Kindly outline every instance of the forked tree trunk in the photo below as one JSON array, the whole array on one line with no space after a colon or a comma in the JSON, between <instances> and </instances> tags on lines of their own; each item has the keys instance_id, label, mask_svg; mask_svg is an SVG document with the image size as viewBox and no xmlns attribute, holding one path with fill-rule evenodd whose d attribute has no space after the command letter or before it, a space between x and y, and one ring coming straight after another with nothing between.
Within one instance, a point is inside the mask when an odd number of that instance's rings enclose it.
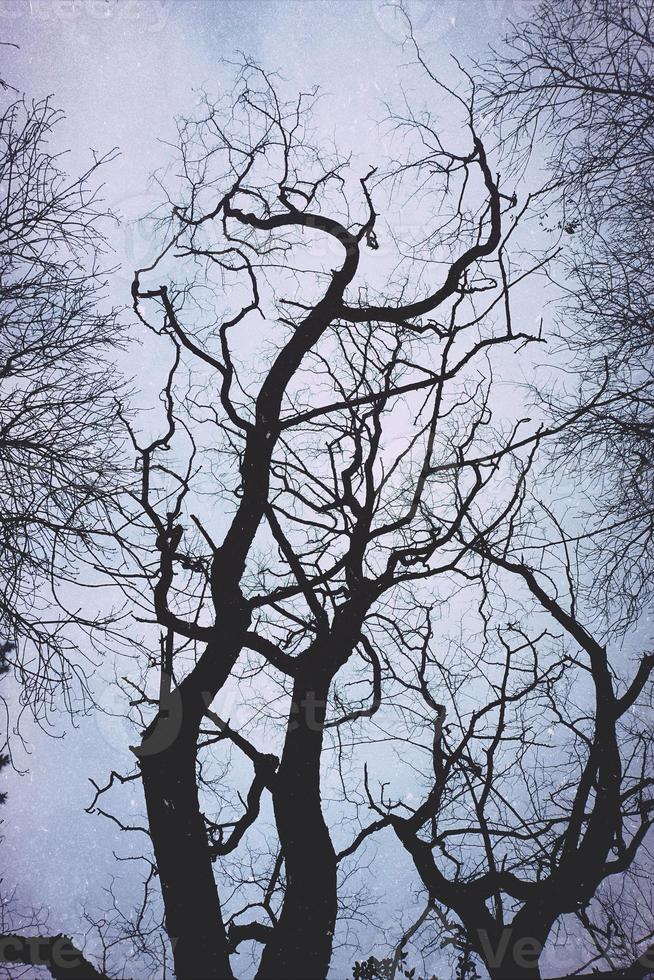
<instances>
[{"instance_id":1,"label":"forked tree trunk","mask_svg":"<svg viewBox=\"0 0 654 980\"><path fill-rule=\"evenodd\" d=\"M337 910L337 883L335 851L322 813L320 791L320 765L327 697L332 676L322 668L317 671L301 671L294 682L293 701L281 763L275 779L273 799L276 822L285 864L286 889L282 913L271 938L264 950L257 976L259 980L324 980L329 968Z\"/></svg>"},{"instance_id":2,"label":"forked tree trunk","mask_svg":"<svg viewBox=\"0 0 654 980\"><path fill-rule=\"evenodd\" d=\"M544 912L543 921L539 921L538 913L530 915L532 929L517 928L512 924L494 929L491 938L485 929L472 930L477 934L479 940L478 947L492 980L541 980L539 961L551 924L551 914Z\"/></svg>"},{"instance_id":3,"label":"forked tree trunk","mask_svg":"<svg viewBox=\"0 0 654 980\"><path fill-rule=\"evenodd\" d=\"M499 966L489 970L489 974L492 980L541 980L541 972L538 964L532 965L525 965L519 952L516 956L513 951L505 956Z\"/></svg>"}]
</instances>

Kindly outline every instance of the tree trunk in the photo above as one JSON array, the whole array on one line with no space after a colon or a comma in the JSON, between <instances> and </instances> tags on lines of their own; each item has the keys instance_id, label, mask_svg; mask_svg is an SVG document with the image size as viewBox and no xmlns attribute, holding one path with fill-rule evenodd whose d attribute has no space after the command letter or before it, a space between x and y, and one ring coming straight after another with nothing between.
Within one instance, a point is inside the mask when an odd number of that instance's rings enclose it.
<instances>
[{"instance_id":1,"label":"tree trunk","mask_svg":"<svg viewBox=\"0 0 654 980\"><path fill-rule=\"evenodd\" d=\"M514 957L509 955L505 959L501 966L497 969L489 970L489 974L492 980L541 980L541 975L539 966L520 966L515 962Z\"/></svg>"},{"instance_id":2,"label":"tree trunk","mask_svg":"<svg viewBox=\"0 0 654 980\"><path fill-rule=\"evenodd\" d=\"M543 930L532 930L532 934L526 933L510 924L505 927L494 929L491 937L486 929L477 929L478 947L492 980L540 980L541 976L539 962L543 946ZM546 935L549 930L544 930Z\"/></svg>"},{"instance_id":3,"label":"tree trunk","mask_svg":"<svg viewBox=\"0 0 654 980\"><path fill-rule=\"evenodd\" d=\"M222 622L221 647L209 643L192 672L172 691L162 693L159 712L144 734L141 745L134 749L141 768L149 826L164 903L166 930L171 943L177 980L230 980L233 976L229 960L229 946L224 925L205 824L199 805L196 769L198 732L206 710L228 677L241 649L243 633L250 621L250 613L243 603L236 601L220 610Z\"/></svg>"},{"instance_id":4,"label":"tree trunk","mask_svg":"<svg viewBox=\"0 0 654 980\"><path fill-rule=\"evenodd\" d=\"M285 863L286 889L282 912L273 934L264 950L257 976L258 980L324 980L329 969L337 909L336 856L322 812L320 793L320 765L326 705L332 673L321 668L300 670L294 684L293 701L281 763L275 781L273 800L276 822Z\"/></svg>"},{"instance_id":5,"label":"tree trunk","mask_svg":"<svg viewBox=\"0 0 654 980\"><path fill-rule=\"evenodd\" d=\"M150 830L164 903L166 930L171 943L177 980L230 980L233 976L229 961L227 942L204 822L200 811L196 778L196 739L179 733L174 708L166 718L159 717L144 740L139 755ZM171 700L179 705L181 700L177 691Z\"/></svg>"}]
</instances>

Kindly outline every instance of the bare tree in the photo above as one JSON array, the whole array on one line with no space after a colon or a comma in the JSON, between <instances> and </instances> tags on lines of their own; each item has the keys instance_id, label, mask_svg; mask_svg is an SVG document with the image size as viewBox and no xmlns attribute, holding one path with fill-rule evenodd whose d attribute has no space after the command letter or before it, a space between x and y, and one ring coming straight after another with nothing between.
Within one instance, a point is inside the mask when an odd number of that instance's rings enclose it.
<instances>
[{"instance_id":1,"label":"bare tree","mask_svg":"<svg viewBox=\"0 0 654 980\"><path fill-rule=\"evenodd\" d=\"M510 374L516 355L545 338L518 322L513 301L524 280L548 258L527 259L520 243L521 219L532 203L497 173L476 125L474 84L465 98L440 84L416 51L421 68L461 119L454 145L446 147L433 115L406 102L390 121L401 148L385 169L356 165L314 137L316 92L285 100L280 82L246 59L238 69L235 90L219 104L206 97L193 117L178 123L178 158L160 181L164 201L150 220L163 245L155 262L133 275L133 310L165 370L157 416L130 416L125 398L117 408L132 446L134 468L115 508L96 513L93 528L114 548L94 561L124 595L135 624L133 672L121 679L136 727L135 768L97 785L89 808L150 839L143 907L125 921L115 903L96 927L105 949L102 971L111 972L111 930L147 950L153 974L168 967L157 951L159 917L146 915L158 879L177 978L232 978L232 958L254 942L257 978L327 976L338 916L352 914L344 885L366 846L385 828L392 829L412 859L428 899L382 966L391 977L405 973L406 949L424 929L454 938L458 975L470 977L480 956L493 977L538 977L541 949L565 915L586 916L589 935L606 927L605 915L588 918L605 880L632 867L651 824L649 731L636 712L650 695L651 655L631 672L615 665L584 619L572 536L547 505L547 522L527 496L528 480L542 478L536 456L543 442L589 414L588 403L545 429L524 418L519 398L503 406L495 376ZM422 804L388 797L354 753L378 737L393 743L426 788ZM326 753L333 748L340 803L354 811L355 830L340 848L324 794ZM147 820L138 826L107 810L106 793L133 781L143 783ZM445 613L452 615L458 637L446 638Z\"/></svg>"},{"instance_id":2,"label":"bare tree","mask_svg":"<svg viewBox=\"0 0 654 980\"><path fill-rule=\"evenodd\" d=\"M500 189L466 101L446 92L461 112L466 141L458 151L444 148L432 119L407 110L396 124L415 154L383 178L371 169L353 184L346 161L314 144L310 129L313 94L286 103L260 68L245 61L231 102L219 106L206 99L196 118L179 123L181 183L169 190L164 250L152 266L135 273L134 311L169 348L172 366L162 392L167 425L151 439L130 428L141 477L117 535L130 562L128 574L114 573L133 602L136 583L145 615L162 629L161 652L148 665L159 672L159 695L145 676L138 703L156 707L136 751L177 977L231 977L230 954L244 938L264 942L258 977L325 977L329 965L337 910L337 857L321 807L320 768L325 731L374 713L379 699L379 661L371 624L407 584L447 574L464 559L457 533L471 507L495 509L510 480L511 425L504 435L505 455L487 465L467 465L467 454L483 444L490 418L491 363L496 349L518 350L539 337L512 327L508 294L527 270L508 278L504 256L517 222L503 217L516 208L515 196ZM225 922L212 863L236 848L270 790L281 851L266 889L268 900L244 906L266 911L269 921ZM227 683L254 670L272 679L288 705L279 755L263 752L210 707ZM373 198L401 189L433 218L433 225L403 259L388 282L388 267L367 273L362 250L379 253L380 223ZM241 817L227 825L202 812L208 786L206 752L229 741L248 757L255 771ZM373 673L372 703L326 714L336 676L357 654Z\"/></svg>"},{"instance_id":3,"label":"bare tree","mask_svg":"<svg viewBox=\"0 0 654 980\"><path fill-rule=\"evenodd\" d=\"M594 392L603 391L593 408L564 429L555 451L560 471L591 490L593 546L599 558L595 580L595 601L612 606L612 630L626 629L647 602L652 552L652 296L651 246L654 206L652 125L654 112L652 6L650 0L626 4L613 0L568 0L562 3L542 2L528 21L515 24L492 65L484 66L485 108L501 126L503 139L512 154L528 153L534 143L544 147L551 181L545 224L557 220L564 241L558 268L551 270L564 292L560 321L560 343L571 352L581 388L563 394L558 384L552 393L540 392L561 420Z\"/></svg>"},{"instance_id":4,"label":"bare tree","mask_svg":"<svg viewBox=\"0 0 654 980\"><path fill-rule=\"evenodd\" d=\"M619 650L609 656L605 636L625 632L648 603L651 536L650 437L651 376L648 244L651 219L651 4L543 3L531 21L516 25L487 80L485 106L500 120L513 163L542 137L549 143L552 180L547 207L560 214L561 234L573 236L573 243L563 254L563 269L577 279L561 321L560 341L578 358L564 367L576 369L582 391L565 404L559 388L535 390L557 421L550 459L552 473L589 489L595 519L580 528L554 516L556 493L542 473L534 503L510 513L503 531L490 535L470 521L469 544L490 567L509 577L500 594L514 598L516 579L563 630L565 639L588 659L566 652L567 662L556 662L566 694L556 693L549 673L537 674L544 655L522 626L524 647L533 653L529 684L511 686L516 651L506 644L506 673L462 720L450 681L450 710L458 714L459 742L439 730L433 751L434 783L425 803L405 817L383 801L371 801L381 816L371 831L388 821L413 856L430 901L457 913L465 944L471 944L493 976L539 976L539 958L552 930L563 929L561 917L575 915L594 943L588 964L603 962L606 976L643 976L652 969L650 933L645 924L637 933L616 918L611 893L636 889L651 824L650 676L654 660L646 650L631 675ZM497 721L479 737L479 751L467 753L480 727L497 711ZM556 746L557 758L547 763L539 754L543 744ZM617 955L611 936L631 936ZM574 736L571 750L555 733ZM576 676L592 678L590 693ZM466 844L453 852L449 837ZM514 679L523 681L524 663ZM482 857L476 860L475 834ZM484 580L484 597L492 587Z\"/></svg>"},{"instance_id":5,"label":"bare tree","mask_svg":"<svg viewBox=\"0 0 654 980\"><path fill-rule=\"evenodd\" d=\"M446 660L430 652L429 635L425 634L423 658L417 669L434 741L425 745L432 759L433 779L429 793L418 807L368 796L379 818L370 827L371 832L390 825L414 861L430 903L456 915L464 941L480 957L492 978L540 977L539 959L553 930L564 916L577 916L596 939L609 920L601 901L601 885L612 876L623 876L637 860L654 819L650 724L652 655L646 652L630 675L583 624L575 588L573 546L566 538L559 546L561 525L553 521L553 536L547 542L542 510L513 511L490 535L469 519L464 522L467 544L481 557L478 639ZM544 619L539 633L523 625L527 597L536 601L528 620ZM493 627L493 607L509 599L506 625ZM641 975L652 967L646 948ZM646 932L639 938L639 955L649 937ZM540 555L541 562L526 561L525 554ZM432 690L445 692L437 706ZM603 960L609 947L599 945Z\"/></svg>"},{"instance_id":6,"label":"bare tree","mask_svg":"<svg viewBox=\"0 0 654 980\"><path fill-rule=\"evenodd\" d=\"M47 99L35 102L20 99L5 107L0 116L0 457L3 491L0 506L0 614L3 639L12 645L11 663L21 680L24 700L39 717L62 687L71 711L80 686L85 691L84 670L70 625L77 617L67 609L66 584L74 583L79 556L101 548L100 537L95 534L117 461L113 401L116 378L108 354L120 345L121 337L114 311L102 311L104 277L98 264L104 248L101 226L104 215L96 182L102 167L113 158L114 152L93 159L86 172L71 178L62 169L62 155L49 146L63 115Z\"/></svg>"}]
</instances>

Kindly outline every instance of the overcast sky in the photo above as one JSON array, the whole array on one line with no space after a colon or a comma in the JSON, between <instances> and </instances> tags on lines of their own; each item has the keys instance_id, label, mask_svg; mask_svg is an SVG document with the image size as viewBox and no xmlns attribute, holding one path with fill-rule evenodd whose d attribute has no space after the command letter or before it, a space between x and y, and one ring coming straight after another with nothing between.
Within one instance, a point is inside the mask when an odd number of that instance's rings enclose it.
<instances>
[{"instance_id":1,"label":"overcast sky","mask_svg":"<svg viewBox=\"0 0 654 980\"><path fill-rule=\"evenodd\" d=\"M306 0L213 2L209 0L0 0L0 39L18 44L19 50L3 48L2 76L33 98L51 93L68 118L59 135L62 147L71 147L70 166L74 168L91 148L102 151L118 145L122 154L106 174L108 204L128 219L147 210L155 202L149 173L168 162L174 117L194 106L198 86L218 95L231 71L220 62L243 51L284 76L291 87L306 89L318 83L326 93L319 117L328 134L335 133L344 152L351 149L372 165L383 149L373 120L383 116L382 101L393 96L411 52L402 48L403 24L392 8L378 0ZM26 775L9 775L2 856L6 884L18 883L23 902L49 906L51 929L79 934L80 909L97 910L109 873L117 870L111 852L139 851L110 822L83 812L91 799L89 776L102 782L111 769L125 770L134 764L127 747L134 734L119 720L101 715L82 719L75 730L63 718L56 733L65 738L52 740L24 725L29 753L16 746L16 764ZM487 44L500 37L507 18L522 18L531 5L523 0L416 0L407 4L424 54L444 78L455 78L451 52L462 60L483 57ZM114 244L123 271L114 288L118 302L127 302L130 272L151 255L151 243L128 221L116 233ZM413 877L406 865L397 863L396 893L408 895ZM343 977L352 956L337 952L332 967L333 977ZM145 360L135 370L145 385L151 368ZM105 706L111 708L112 691L103 694Z\"/></svg>"}]
</instances>

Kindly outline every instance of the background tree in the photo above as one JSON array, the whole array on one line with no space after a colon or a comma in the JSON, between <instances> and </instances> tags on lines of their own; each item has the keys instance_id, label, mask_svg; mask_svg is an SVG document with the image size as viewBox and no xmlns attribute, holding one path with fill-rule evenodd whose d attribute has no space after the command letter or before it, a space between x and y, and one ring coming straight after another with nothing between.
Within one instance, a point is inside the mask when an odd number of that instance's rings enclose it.
<instances>
[{"instance_id":1,"label":"background tree","mask_svg":"<svg viewBox=\"0 0 654 980\"><path fill-rule=\"evenodd\" d=\"M516 818L535 805L529 826L536 829L547 811L540 792L564 761L530 762L525 771L539 773L538 782L503 792L494 754L501 742L510 702L499 681L486 701L498 709L502 721L472 771L480 786L467 774L471 800L467 826L458 826L453 836L478 833L487 855L477 866L471 846L451 857L435 827L452 805L442 770L457 752L434 750L440 765L426 806L409 817L388 817L407 837L431 897L438 896L465 921L468 944L486 918L486 935L507 922L505 952L510 958L522 924L529 923L523 941L534 940L537 954L544 943L540 929L559 915L575 913L597 944L592 960L594 970L603 959L609 976L641 976L651 970L650 904L645 905L645 923L635 937L630 923L612 919L609 876L619 875L615 889L638 894L638 875L646 873L648 831L651 824L650 693L651 652L635 646L628 630L650 603L649 566L651 555L651 249L652 7L647 3L576 2L541 5L529 21L515 25L496 61L486 69L484 108L501 124L504 147L520 171L537 143L549 147L550 192L542 207L543 224L557 223L564 241L559 268L549 267L554 280L563 279L566 297L559 320L560 357L570 384L534 385L534 393L561 430L550 443L550 471L567 482L562 493L539 471L529 516L511 517L495 555L483 531L475 547L495 565L514 573L587 656L596 693L594 709L588 708L588 690L576 719L561 711L565 699L553 697L556 722L545 729L548 746L559 724L579 737L581 720L593 726L584 734L583 751L575 750L574 802L565 796L566 782L557 781L549 799L560 808L553 818L566 832L539 837L534 875L518 881L501 877L511 865L506 842L530 839L528 832L507 828L507 810L487 820L484 807L496 789L505 800L525 801ZM492 962L480 951L493 976L539 975L536 954L529 964ZM614 758L612 816L607 808L607 774L597 762ZM569 496L570 487L587 494L588 514L571 516L578 503ZM508 737L524 750L539 740L523 728ZM429 847L433 846L454 864L454 875L445 877ZM611 931L631 933L625 949L618 951L610 941ZM606 637L626 633L625 651L606 646ZM474 728L486 714L473 708L465 720ZM563 675L574 692L576 666L569 665ZM522 851L514 866L526 871L531 862ZM636 666L627 668L624 653L636 653ZM515 585L503 588L504 595L514 596Z\"/></svg>"},{"instance_id":2,"label":"background tree","mask_svg":"<svg viewBox=\"0 0 654 980\"><path fill-rule=\"evenodd\" d=\"M403 804L373 803L413 855L431 902L448 907L464 925L462 944L468 948L482 931L487 941L475 947L492 976L539 976L538 959L546 934L559 916L576 915L596 944L591 963L609 976L644 976L651 968L650 904L638 935L608 912L613 887L637 894L651 821L650 651L635 649L627 631L650 603L651 515L651 334L652 8L650 3L572 2L542 3L528 21L515 25L493 64L483 66L484 108L501 127L503 144L514 167L522 173L536 145L546 145L551 191L542 200L542 225L558 224L563 241L559 264L548 268L566 295L559 318L560 358L570 383L534 384L536 399L560 428L549 454L551 473L567 482L562 493L538 469L532 503L512 514L499 538L481 532L469 542L492 566L514 574L590 661L584 667L572 652L560 677L567 693L554 694L536 668L544 662L528 630L521 635L534 663L519 667L513 688L509 680L513 667L492 681L492 656L483 659L482 675L492 688L460 718L461 686L450 699L462 741L451 744L451 724L433 746L434 782L424 805L402 816ZM474 733L496 709L498 726L481 734L479 754L465 752ZM587 494L588 513L571 517L578 503L567 494L570 487ZM556 746L557 758L522 759L541 745ZM630 931L630 942L618 951L610 941L611 930ZM556 734L559 728L580 742L568 756ZM627 633L626 651L606 646L606 636ZM521 964L514 960L514 943L534 944ZM514 578L499 591L513 604L517 592ZM458 783L449 776L459 748L463 753ZM505 738L511 745L504 768L496 755ZM498 632L509 665L517 653ZM500 796L491 818L485 813L496 791ZM636 666L627 667L624 652L636 653ZM512 610L510 631L523 620ZM596 695L582 682L590 675ZM531 858L521 847L535 845ZM529 711L516 709L524 697ZM544 708L535 689L547 696ZM571 764L576 775L562 775ZM484 580L484 597L493 591ZM515 727L507 720L515 709Z\"/></svg>"},{"instance_id":3,"label":"background tree","mask_svg":"<svg viewBox=\"0 0 654 980\"><path fill-rule=\"evenodd\" d=\"M518 505L489 535L468 518L463 522L469 546L481 556L479 616L448 658L430 653L429 630L425 631L423 661L416 667L426 709L422 747L431 758L433 778L429 792L418 807L368 795L379 819L369 826L372 832L390 825L413 859L427 893L432 925L439 933L445 920L458 947L478 954L492 978L540 977L540 958L552 931L565 929L564 916L576 916L595 939L611 928L602 899L604 882L613 876L625 876L639 860L653 821L651 733L651 675L654 658L646 651L634 669L626 670L619 651L610 651L590 633L581 620L569 540L560 543L561 525L554 520L550 537L541 507L530 508ZM653 966L647 928L637 939L637 953L626 948L616 960L644 974ZM604 958L612 964L608 945L599 945ZM541 632L534 632L534 621L545 620ZM499 609L505 624L497 626ZM437 690L443 705L434 704ZM529 612L529 597L537 604Z\"/></svg>"},{"instance_id":4,"label":"background tree","mask_svg":"<svg viewBox=\"0 0 654 980\"><path fill-rule=\"evenodd\" d=\"M77 604L71 611L69 586L74 585L80 559L102 547L95 535L98 515L106 509L117 466L113 397L118 385L114 357L122 338L114 310L103 310L105 278L98 264L106 246L101 227L107 215L102 208L97 180L101 168L115 157L114 151L98 157L77 177L69 177L62 168L61 154L50 147L64 116L47 99L32 102L16 97L16 89L2 81L5 103L0 114L0 467L2 486L0 513L0 676L13 669L20 683L20 699L40 723L62 694L71 713L85 705L89 654L81 652L77 627L89 630L104 622L80 615ZM47 920L41 910L22 911L14 893L3 893L0 902L2 960L13 964L3 976L32 976L35 963L49 964L53 976L100 976L65 936L26 938L15 930L44 933ZM2 702L8 740L12 721L3 683ZM10 755L1 752L0 770L10 763Z\"/></svg>"},{"instance_id":5,"label":"background tree","mask_svg":"<svg viewBox=\"0 0 654 980\"><path fill-rule=\"evenodd\" d=\"M113 422L113 396L117 375L108 353L120 346L121 336L114 312L102 311L104 279L98 263L104 247L101 225L104 217L97 182L100 170L115 154L95 155L89 167L77 177L69 177L62 169L62 154L50 148L63 115L47 99L34 102L20 99L5 106L0 116L0 461L3 491L0 506L0 613L2 634L13 650L8 659L20 679L24 701L39 717L62 688L69 708L85 689L84 664L70 627L73 622L91 627L68 608L79 608L71 598L79 559L94 538L93 551L102 545L92 533L103 510L117 460Z\"/></svg>"},{"instance_id":6,"label":"background tree","mask_svg":"<svg viewBox=\"0 0 654 980\"><path fill-rule=\"evenodd\" d=\"M560 306L560 343L573 354L575 375L582 387L554 385L549 394L540 386L552 412L562 418L600 388L603 395L591 409L566 428L556 447L556 460L567 477L590 489L593 517L586 524L595 532L592 545L599 557L594 585L597 604L612 607L611 630L627 627L647 600L652 558L652 275L651 248L654 205L652 124L654 108L652 4L646 0L626 4L610 0L569 0L541 3L527 21L514 25L492 64L484 66L485 108L500 125L504 142L511 154L526 154L535 143L544 147L552 192L544 208L546 225L558 222L564 240L559 264L550 270L567 299Z\"/></svg>"}]
</instances>

